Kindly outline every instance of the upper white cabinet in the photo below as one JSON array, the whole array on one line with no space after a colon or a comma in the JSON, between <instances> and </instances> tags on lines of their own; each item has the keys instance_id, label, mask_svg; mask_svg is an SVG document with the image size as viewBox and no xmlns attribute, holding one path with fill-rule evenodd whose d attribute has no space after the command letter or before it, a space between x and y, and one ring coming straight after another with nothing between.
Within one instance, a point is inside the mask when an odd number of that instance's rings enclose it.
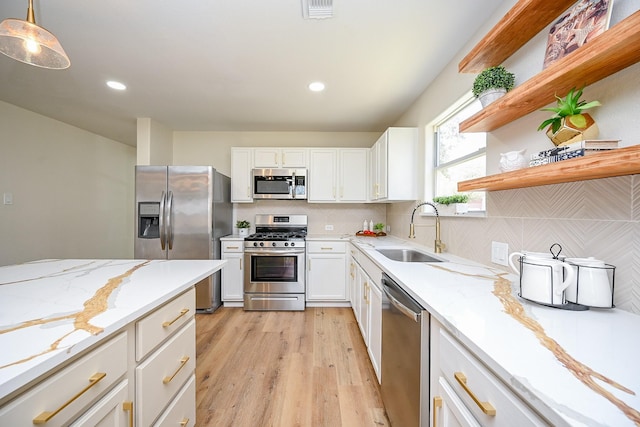
<instances>
[{"instance_id":1,"label":"upper white cabinet","mask_svg":"<svg viewBox=\"0 0 640 427\"><path fill-rule=\"evenodd\" d=\"M414 200L418 198L417 173L418 135L417 128L402 128L397 127L387 129L370 150L370 168L369 197L371 201L391 201Z\"/></svg>"},{"instance_id":2,"label":"upper white cabinet","mask_svg":"<svg viewBox=\"0 0 640 427\"><path fill-rule=\"evenodd\" d=\"M368 148L318 148L309 150L310 163L309 172L309 202L367 202L366 190L367 186L367 162Z\"/></svg>"},{"instance_id":3,"label":"upper white cabinet","mask_svg":"<svg viewBox=\"0 0 640 427\"><path fill-rule=\"evenodd\" d=\"M253 201L252 194L252 180L251 176L253 161L253 149L249 148L231 148L231 201L235 203L244 203Z\"/></svg>"},{"instance_id":4,"label":"upper white cabinet","mask_svg":"<svg viewBox=\"0 0 640 427\"><path fill-rule=\"evenodd\" d=\"M254 162L253 167L258 168L306 168L308 164L307 159L307 149L303 148L272 148L267 147L263 148L254 148Z\"/></svg>"}]
</instances>

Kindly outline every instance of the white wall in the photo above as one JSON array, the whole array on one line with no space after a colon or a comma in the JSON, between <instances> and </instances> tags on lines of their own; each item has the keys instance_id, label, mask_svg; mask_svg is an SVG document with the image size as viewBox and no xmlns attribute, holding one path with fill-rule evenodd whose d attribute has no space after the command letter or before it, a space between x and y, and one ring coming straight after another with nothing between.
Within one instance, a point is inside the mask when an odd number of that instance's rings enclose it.
<instances>
[{"instance_id":1,"label":"white wall","mask_svg":"<svg viewBox=\"0 0 640 427\"><path fill-rule=\"evenodd\" d=\"M173 141L173 165L202 164L212 166L225 175L230 176L231 154L231 147L355 147L371 147L382 132L174 132Z\"/></svg>"},{"instance_id":2,"label":"white wall","mask_svg":"<svg viewBox=\"0 0 640 427\"><path fill-rule=\"evenodd\" d=\"M116 142L0 101L0 194L12 193L13 205L0 204L0 266L47 258L133 258L133 191L135 148Z\"/></svg>"},{"instance_id":3,"label":"white wall","mask_svg":"<svg viewBox=\"0 0 640 427\"><path fill-rule=\"evenodd\" d=\"M137 165L171 165L173 161L172 155L173 139L173 130L161 123L148 118L137 118L137 143L136 147L137 153Z\"/></svg>"}]
</instances>

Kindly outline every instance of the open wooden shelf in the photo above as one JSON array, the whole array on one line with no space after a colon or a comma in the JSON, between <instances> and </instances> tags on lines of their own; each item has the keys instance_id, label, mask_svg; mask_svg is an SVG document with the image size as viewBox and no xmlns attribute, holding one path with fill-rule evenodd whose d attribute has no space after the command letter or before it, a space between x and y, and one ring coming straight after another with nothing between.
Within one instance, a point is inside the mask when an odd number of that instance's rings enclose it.
<instances>
[{"instance_id":1,"label":"open wooden shelf","mask_svg":"<svg viewBox=\"0 0 640 427\"><path fill-rule=\"evenodd\" d=\"M595 154L540 166L532 167L460 182L458 184L458 192L485 190L489 191L504 190L595 179L636 174L640 174L640 145L633 146L606 151Z\"/></svg>"},{"instance_id":2,"label":"open wooden shelf","mask_svg":"<svg viewBox=\"0 0 640 427\"><path fill-rule=\"evenodd\" d=\"M572 53L555 62L535 76L515 88L502 97L460 124L460 132L489 132L524 116L552 102L556 95L563 96L573 87L583 87L598 81L640 61L640 10L634 13Z\"/></svg>"},{"instance_id":3,"label":"open wooden shelf","mask_svg":"<svg viewBox=\"0 0 640 427\"><path fill-rule=\"evenodd\" d=\"M558 0L554 2L547 0L520 0L471 51L459 64L459 72L463 73L480 72L486 68L499 65L542 30L551 22L557 18L575 2L575 0Z\"/></svg>"}]
</instances>

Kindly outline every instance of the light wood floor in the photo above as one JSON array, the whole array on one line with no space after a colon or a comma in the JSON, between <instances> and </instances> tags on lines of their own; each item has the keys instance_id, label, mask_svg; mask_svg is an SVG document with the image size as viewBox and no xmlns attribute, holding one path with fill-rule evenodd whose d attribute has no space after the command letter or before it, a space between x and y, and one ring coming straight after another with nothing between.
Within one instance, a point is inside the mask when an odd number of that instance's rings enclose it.
<instances>
[{"instance_id":1,"label":"light wood floor","mask_svg":"<svg viewBox=\"0 0 640 427\"><path fill-rule=\"evenodd\" d=\"M351 308L308 308L303 312L247 312L237 308L220 308L212 314L196 314L197 338L196 393L198 426L231 426L235 427L274 426L350 426L390 426L381 400L379 386Z\"/></svg>"}]
</instances>

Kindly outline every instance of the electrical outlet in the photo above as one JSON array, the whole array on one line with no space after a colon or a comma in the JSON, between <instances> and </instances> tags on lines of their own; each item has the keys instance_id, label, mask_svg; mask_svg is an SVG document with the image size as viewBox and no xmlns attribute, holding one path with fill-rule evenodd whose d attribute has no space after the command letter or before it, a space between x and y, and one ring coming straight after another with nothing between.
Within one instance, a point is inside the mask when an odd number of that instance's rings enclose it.
<instances>
[{"instance_id":1,"label":"electrical outlet","mask_svg":"<svg viewBox=\"0 0 640 427\"><path fill-rule=\"evenodd\" d=\"M491 261L494 263L506 266L508 265L508 244L506 243L492 241L491 252Z\"/></svg>"},{"instance_id":2,"label":"electrical outlet","mask_svg":"<svg viewBox=\"0 0 640 427\"><path fill-rule=\"evenodd\" d=\"M386 232L389 233L391 232L391 227L392 226L388 225L386 227Z\"/></svg>"},{"instance_id":3,"label":"electrical outlet","mask_svg":"<svg viewBox=\"0 0 640 427\"><path fill-rule=\"evenodd\" d=\"M325 225L325 231L333 231L334 227L333 229L333 225Z\"/></svg>"},{"instance_id":4,"label":"electrical outlet","mask_svg":"<svg viewBox=\"0 0 640 427\"><path fill-rule=\"evenodd\" d=\"M4 193L3 196L3 201L5 205L12 205L13 203L13 197L12 193Z\"/></svg>"}]
</instances>

